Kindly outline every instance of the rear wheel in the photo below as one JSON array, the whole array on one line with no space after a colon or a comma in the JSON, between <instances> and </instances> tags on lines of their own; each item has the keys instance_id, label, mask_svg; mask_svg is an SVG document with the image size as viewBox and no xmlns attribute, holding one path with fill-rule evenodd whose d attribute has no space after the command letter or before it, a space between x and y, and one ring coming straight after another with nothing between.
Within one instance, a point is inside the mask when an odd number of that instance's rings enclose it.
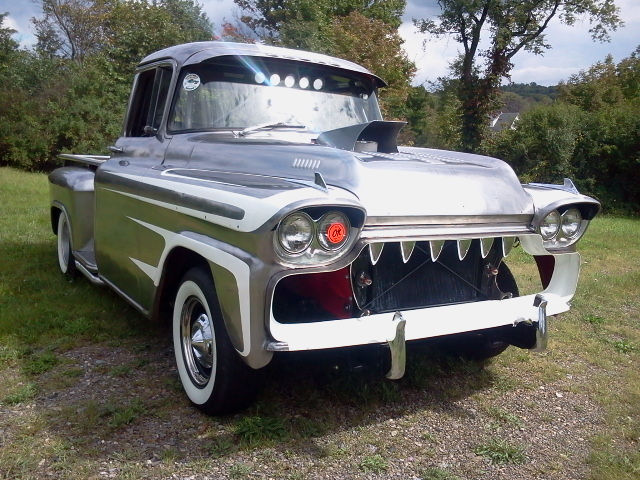
<instances>
[{"instance_id":1,"label":"rear wheel","mask_svg":"<svg viewBox=\"0 0 640 480\"><path fill-rule=\"evenodd\" d=\"M57 239L57 249L59 266L62 273L71 277L75 277L77 273L74 256L72 252L71 243L71 233L69 221L65 212L61 211L58 218Z\"/></svg>"},{"instance_id":2,"label":"rear wheel","mask_svg":"<svg viewBox=\"0 0 640 480\"><path fill-rule=\"evenodd\" d=\"M179 374L183 387L190 401L198 408L207 414L218 415L240 411L248 407L257 395L257 386L254 378L257 373L243 362L230 340L223 321L215 292L215 286L209 273L201 268L193 268L182 279L176 295L173 316L173 338L176 361Z\"/></svg>"}]
</instances>

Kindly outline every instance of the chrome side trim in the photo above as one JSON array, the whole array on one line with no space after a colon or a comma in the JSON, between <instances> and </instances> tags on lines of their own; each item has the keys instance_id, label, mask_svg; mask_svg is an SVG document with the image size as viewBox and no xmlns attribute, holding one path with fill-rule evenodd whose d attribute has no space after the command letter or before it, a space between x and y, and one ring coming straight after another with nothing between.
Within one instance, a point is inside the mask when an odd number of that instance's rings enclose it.
<instances>
[{"instance_id":1,"label":"chrome side trim","mask_svg":"<svg viewBox=\"0 0 640 480\"><path fill-rule=\"evenodd\" d=\"M95 166L99 166L111 158L109 156L95 155L88 155L66 154L59 154L58 157L63 160Z\"/></svg>"},{"instance_id":2,"label":"chrome side trim","mask_svg":"<svg viewBox=\"0 0 640 480\"><path fill-rule=\"evenodd\" d=\"M84 265L77 260L75 260L75 266L92 284L101 286L105 284L103 280L89 271Z\"/></svg>"},{"instance_id":3,"label":"chrome side trim","mask_svg":"<svg viewBox=\"0 0 640 480\"><path fill-rule=\"evenodd\" d=\"M287 352L289 351L289 347L287 343L285 342L270 341L266 343L265 347L267 351L274 352Z\"/></svg>"}]
</instances>

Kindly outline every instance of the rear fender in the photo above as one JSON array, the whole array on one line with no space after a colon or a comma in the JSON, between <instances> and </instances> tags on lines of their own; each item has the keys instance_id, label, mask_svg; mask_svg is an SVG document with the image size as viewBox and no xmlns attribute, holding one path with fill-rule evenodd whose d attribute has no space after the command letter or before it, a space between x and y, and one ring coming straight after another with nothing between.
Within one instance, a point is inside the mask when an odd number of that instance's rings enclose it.
<instances>
[{"instance_id":1,"label":"rear fender","mask_svg":"<svg viewBox=\"0 0 640 480\"><path fill-rule=\"evenodd\" d=\"M77 167L63 167L53 171L49 176L51 207L51 223L53 232L57 234L58 217L62 211L67 215L71 232L71 241L72 249L77 251L84 250L89 245L93 238L95 197L94 192L94 172L85 168Z\"/></svg>"}]
</instances>

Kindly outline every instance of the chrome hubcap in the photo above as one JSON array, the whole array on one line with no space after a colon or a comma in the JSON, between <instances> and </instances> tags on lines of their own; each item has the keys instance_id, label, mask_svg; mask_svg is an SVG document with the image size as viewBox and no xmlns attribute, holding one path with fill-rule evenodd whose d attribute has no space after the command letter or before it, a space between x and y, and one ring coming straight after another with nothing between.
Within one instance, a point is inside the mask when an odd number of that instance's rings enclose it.
<instances>
[{"instance_id":1,"label":"chrome hubcap","mask_svg":"<svg viewBox=\"0 0 640 480\"><path fill-rule=\"evenodd\" d=\"M191 345L194 356L200 364L207 368L212 368L213 338L209 319L206 314L201 314L194 323L191 330Z\"/></svg>"},{"instance_id":2,"label":"chrome hubcap","mask_svg":"<svg viewBox=\"0 0 640 480\"><path fill-rule=\"evenodd\" d=\"M181 327L182 349L187 369L190 376L194 383L199 387L205 387L210 380L214 361L214 344L213 329L211 321L199 299L192 297L185 302L182 310Z\"/></svg>"}]
</instances>

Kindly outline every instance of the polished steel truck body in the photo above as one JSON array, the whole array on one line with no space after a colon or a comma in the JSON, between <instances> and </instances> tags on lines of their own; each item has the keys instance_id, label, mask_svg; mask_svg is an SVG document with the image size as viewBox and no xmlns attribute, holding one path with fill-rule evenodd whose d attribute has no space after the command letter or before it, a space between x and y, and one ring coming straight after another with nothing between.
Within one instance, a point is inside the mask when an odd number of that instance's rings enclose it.
<instances>
[{"instance_id":1,"label":"polished steel truck body","mask_svg":"<svg viewBox=\"0 0 640 480\"><path fill-rule=\"evenodd\" d=\"M258 45L205 42L172 47L146 57L138 67L121 136L111 148L112 156L64 155L66 165L50 174L52 227L58 236L59 267L66 273L81 272L94 283L108 285L149 318L171 319L178 370L189 399L205 412L219 414L246 407L253 397L256 371L269 363L275 352L329 349L374 344L388 348L390 378L400 378L404 371L406 341L467 333L465 340L479 358L492 356L511 344L524 348L545 348L548 316L567 311L577 283L580 261L575 245L600 207L595 200L579 194L568 179L563 185L521 184L510 167L501 160L470 154L397 146L396 137L403 123L382 121L376 92L385 82L356 64L327 56ZM541 291L520 297L514 278L503 260L516 245L535 258L540 271Z\"/></svg>"}]
</instances>

